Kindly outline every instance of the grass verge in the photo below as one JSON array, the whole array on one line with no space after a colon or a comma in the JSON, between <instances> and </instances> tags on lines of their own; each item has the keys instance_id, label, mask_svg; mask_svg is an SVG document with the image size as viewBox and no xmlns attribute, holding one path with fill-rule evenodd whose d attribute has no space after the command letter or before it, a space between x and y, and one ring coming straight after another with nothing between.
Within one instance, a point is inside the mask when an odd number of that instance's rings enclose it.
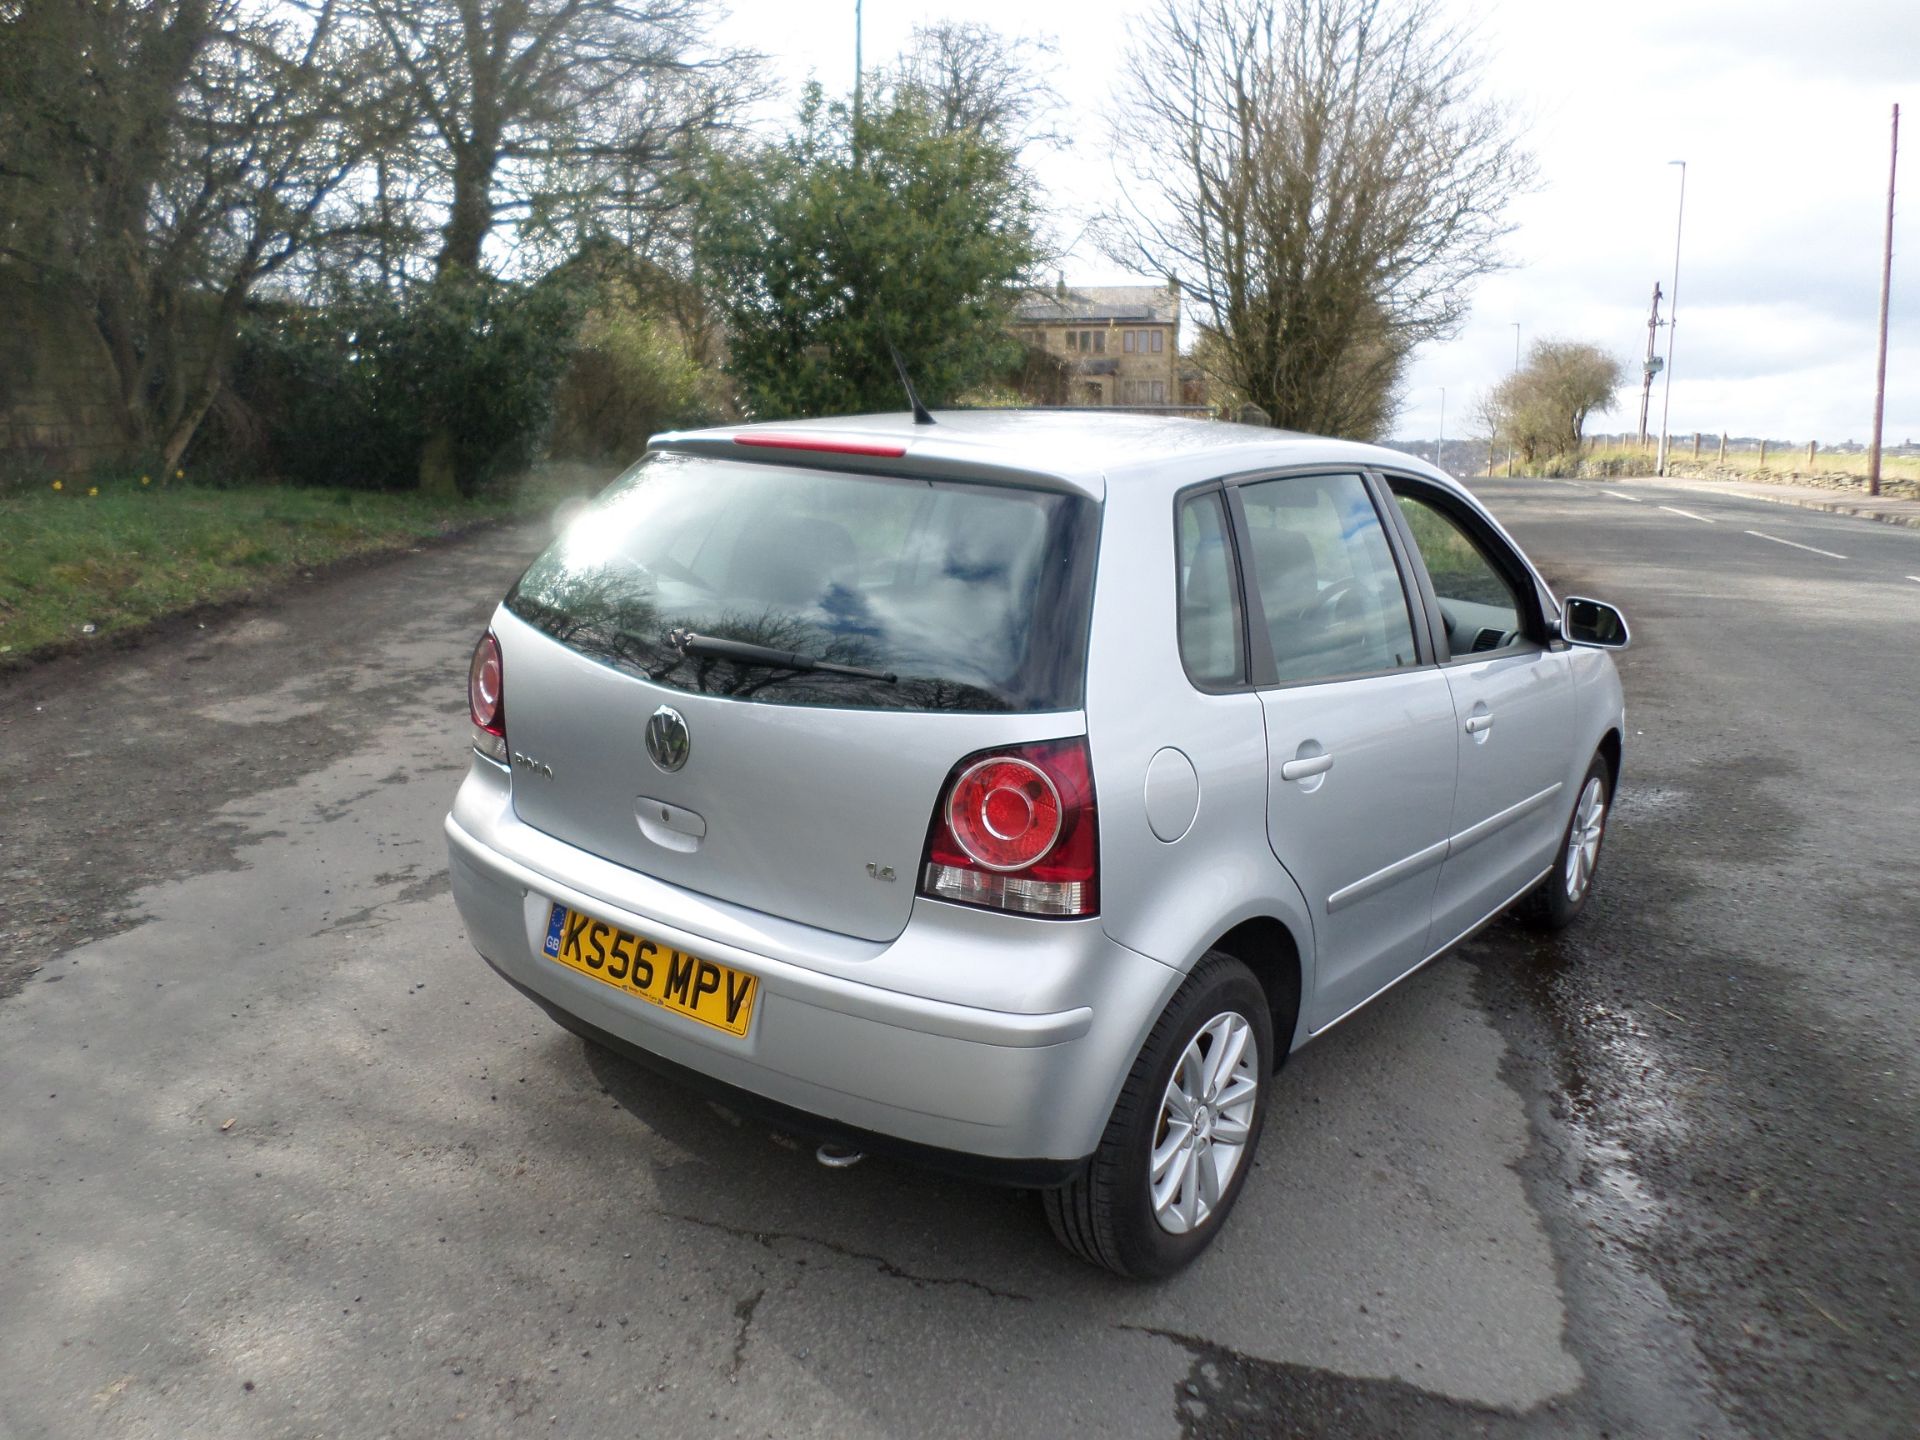
<instances>
[{"instance_id":1,"label":"grass verge","mask_svg":"<svg viewBox=\"0 0 1920 1440\"><path fill-rule=\"evenodd\" d=\"M1865 453L1816 451L1810 466L1806 446L1769 446L1764 457L1755 449L1729 449L1722 467L1717 441L1704 444L1698 457L1693 455L1691 435L1671 441L1670 456L1674 461L1754 475L1826 477L1851 477L1864 483L1869 461ZM1652 473L1657 456L1654 447L1604 446L1585 448L1578 458L1598 466L1613 464L1622 473ZM1920 481L1920 457L1882 455L1882 475L1885 480Z\"/></svg>"},{"instance_id":2,"label":"grass verge","mask_svg":"<svg viewBox=\"0 0 1920 1440\"><path fill-rule=\"evenodd\" d=\"M0 670L87 637L102 638L205 603L239 599L302 571L344 559L405 549L474 525L539 511L561 498L556 486L536 484L500 496L451 500L330 488L164 486L136 481L92 486L83 482L0 496Z\"/></svg>"}]
</instances>

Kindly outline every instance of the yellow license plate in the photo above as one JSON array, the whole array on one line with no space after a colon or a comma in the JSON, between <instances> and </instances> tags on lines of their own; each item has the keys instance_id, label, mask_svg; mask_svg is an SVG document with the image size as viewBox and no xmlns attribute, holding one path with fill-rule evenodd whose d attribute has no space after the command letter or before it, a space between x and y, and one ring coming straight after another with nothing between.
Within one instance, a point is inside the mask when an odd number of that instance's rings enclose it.
<instances>
[{"instance_id":1,"label":"yellow license plate","mask_svg":"<svg viewBox=\"0 0 1920 1440\"><path fill-rule=\"evenodd\" d=\"M556 903L552 906L543 952L548 958L630 995L735 1036L746 1035L757 995L757 977L645 938Z\"/></svg>"}]
</instances>

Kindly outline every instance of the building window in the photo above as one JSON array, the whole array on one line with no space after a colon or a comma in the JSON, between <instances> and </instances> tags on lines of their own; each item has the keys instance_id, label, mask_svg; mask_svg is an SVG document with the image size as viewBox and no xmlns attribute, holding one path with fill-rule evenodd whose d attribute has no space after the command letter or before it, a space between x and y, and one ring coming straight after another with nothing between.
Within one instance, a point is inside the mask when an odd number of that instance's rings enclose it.
<instances>
[{"instance_id":1,"label":"building window","mask_svg":"<svg viewBox=\"0 0 1920 1440\"><path fill-rule=\"evenodd\" d=\"M1093 332L1094 349L1095 353L1105 353L1107 335L1105 330Z\"/></svg>"},{"instance_id":2,"label":"building window","mask_svg":"<svg viewBox=\"0 0 1920 1440\"><path fill-rule=\"evenodd\" d=\"M1155 329L1151 334L1151 352L1157 354L1163 352L1164 332Z\"/></svg>"},{"instance_id":3,"label":"building window","mask_svg":"<svg viewBox=\"0 0 1920 1440\"><path fill-rule=\"evenodd\" d=\"M1123 332L1123 353L1134 353L1136 349L1136 338L1137 332L1130 330Z\"/></svg>"}]
</instances>

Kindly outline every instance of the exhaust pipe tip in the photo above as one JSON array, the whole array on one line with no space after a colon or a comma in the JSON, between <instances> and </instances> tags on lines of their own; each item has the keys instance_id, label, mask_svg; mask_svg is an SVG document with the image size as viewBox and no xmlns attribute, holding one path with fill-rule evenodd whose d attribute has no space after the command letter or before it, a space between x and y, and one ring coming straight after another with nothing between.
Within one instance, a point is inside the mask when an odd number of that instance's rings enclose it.
<instances>
[{"instance_id":1,"label":"exhaust pipe tip","mask_svg":"<svg viewBox=\"0 0 1920 1440\"><path fill-rule=\"evenodd\" d=\"M836 1143L825 1143L820 1145L816 1151L816 1160L822 1166L830 1169L841 1170L853 1167L866 1158L865 1153Z\"/></svg>"}]
</instances>

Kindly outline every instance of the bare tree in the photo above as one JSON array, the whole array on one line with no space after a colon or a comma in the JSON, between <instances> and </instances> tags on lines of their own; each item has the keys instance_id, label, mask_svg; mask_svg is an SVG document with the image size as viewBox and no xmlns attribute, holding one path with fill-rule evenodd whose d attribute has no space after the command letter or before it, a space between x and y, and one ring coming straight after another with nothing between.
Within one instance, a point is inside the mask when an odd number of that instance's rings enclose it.
<instances>
[{"instance_id":1,"label":"bare tree","mask_svg":"<svg viewBox=\"0 0 1920 1440\"><path fill-rule=\"evenodd\" d=\"M665 201L660 184L672 158L691 140L727 125L750 85L750 56L701 47L716 15L708 0L347 0L376 27L388 62L401 78L418 121L413 157L426 181L427 204L444 214L435 272L481 273L488 239L503 225L524 229L570 218L583 228L611 208L642 211Z\"/></svg>"},{"instance_id":2,"label":"bare tree","mask_svg":"<svg viewBox=\"0 0 1920 1440\"><path fill-rule=\"evenodd\" d=\"M946 135L972 130L1017 152L1032 144L1063 144L1066 138L1051 123L1064 102L1045 74L1056 58L1056 46L1049 40L1027 37L1010 37L981 22L949 20L913 28L911 43L899 58L891 77L896 85L919 96Z\"/></svg>"},{"instance_id":3,"label":"bare tree","mask_svg":"<svg viewBox=\"0 0 1920 1440\"><path fill-rule=\"evenodd\" d=\"M146 5L64 0L0 15L6 38L7 142L0 157L0 251L90 316L116 381L117 418L129 451L176 464L219 391L226 355L249 297L260 283L359 220L346 192L350 175L381 142L381 98L330 0L310 6L254 0L166 0Z\"/></svg>"},{"instance_id":4,"label":"bare tree","mask_svg":"<svg viewBox=\"0 0 1920 1440\"><path fill-rule=\"evenodd\" d=\"M1611 409L1627 371L1620 360L1593 343L1543 339L1531 346L1526 363L1497 386L1487 401L1502 440L1514 448L1522 460L1529 463L1579 453L1585 422L1590 414Z\"/></svg>"},{"instance_id":5,"label":"bare tree","mask_svg":"<svg viewBox=\"0 0 1920 1440\"><path fill-rule=\"evenodd\" d=\"M437 284L484 284L488 239L505 229L517 245L548 245L555 260L586 242L624 231L627 244L657 242L657 221L685 203L678 180L690 152L730 125L735 111L752 97L754 56L702 47L717 15L711 0L347 0L376 27L391 68L401 77L417 123L409 158L426 210L444 215L433 273ZM421 487L432 493L454 492L456 437L445 425L428 433L420 459Z\"/></svg>"},{"instance_id":6,"label":"bare tree","mask_svg":"<svg viewBox=\"0 0 1920 1440\"><path fill-rule=\"evenodd\" d=\"M1338 434L1377 436L1392 418L1399 379L1416 345L1454 332L1466 314L1471 281L1497 267L1505 205L1534 174L1505 109L1477 97L1479 62L1468 36L1439 19L1439 0L1165 0L1134 34L1115 144L1133 174L1125 210L1102 217L1101 242L1115 261L1178 279L1201 333L1219 337L1212 353L1225 386L1262 406L1280 426Z\"/></svg>"},{"instance_id":7,"label":"bare tree","mask_svg":"<svg viewBox=\"0 0 1920 1440\"><path fill-rule=\"evenodd\" d=\"M1473 441L1484 443L1487 450L1486 472L1490 477L1494 472L1502 422L1502 414L1497 398L1497 387L1495 391L1476 391L1470 397L1466 412L1468 435Z\"/></svg>"}]
</instances>

